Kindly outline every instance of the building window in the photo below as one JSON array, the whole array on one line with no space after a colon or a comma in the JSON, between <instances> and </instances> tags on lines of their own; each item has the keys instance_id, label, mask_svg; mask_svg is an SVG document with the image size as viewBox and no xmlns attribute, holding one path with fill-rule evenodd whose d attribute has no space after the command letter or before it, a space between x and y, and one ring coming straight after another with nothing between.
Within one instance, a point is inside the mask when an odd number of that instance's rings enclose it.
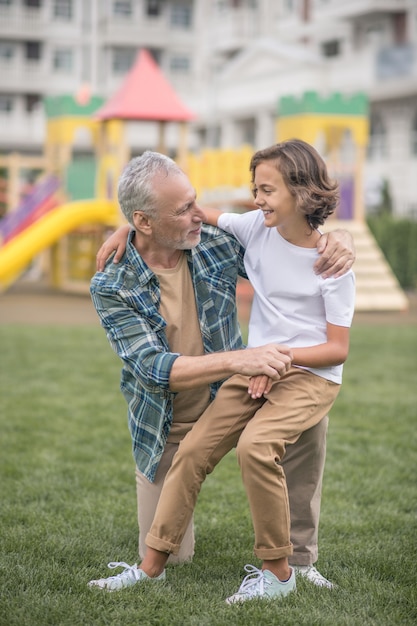
<instances>
[{"instance_id":1,"label":"building window","mask_svg":"<svg viewBox=\"0 0 417 626\"><path fill-rule=\"evenodd\" d=\"M26 112L30 113L37 108L41 101L41 96L37 94L26 94L25 97L25 106Z\"/></svg>"},{"instance_id":2,"label":"building window","mask_svg":"<svg viewBox=\"0 0 417 626\"><path fill-rule=\"evenodd\" d=\"M368 157L370 160L383 158L387 156L387 142L385 126L381 117L378 113L372 113L370 120L370 131L368 149Z\"/></svg>"},{"instance_id":3,"label":"building window","mask_svg":"<svg viewBox=\"0 0 417 626\"><path fill-rule=\"evenodd\" d=\"M132 16L132 5L131 0L115 0L113 4L113 15L118 16L125 18Z\"/></svg>"},{"instance_id":4,"label":"building window","mask_svg":"<svg viewBox=\"0 0 417 626\"><path fill-rule=\"evenodd\" d=\"M60 20L68 21L72 19L73 15L73 0L54 0L53 15Z\"/></svg>"},{"instance_id":5,"label":"building window","mask_svg":"<svg viewBox=\"0 0 417 626\"><path fill-rule=\"evenodd\" d=\"M367 44L373 44L378 45L383 42L384 38L384 33L385 29L383 24L378 22L373 22L366 27L365 32L365 36Z\"/></svg>"},{"instance_id":6,"label":"building window","mask_svg":"<svg viewBox=\"0 0 417 626\"><path fill-rule=\"evenodd\" d=\"M416 110L414 117L412 125L411 134L411 153L413 156L417 156L417 112Z\"/></svg>"},{"instance_id":7,"label":"building window","mask_svg":"<svg viewBox=\"0 0 417 626\"><path fill-rule=\"evenodd\" d=\"M161 49L153 48L149 47L151 48L148 48L148 52L149 52L156 63L161 66L162 64L163 51Z\"/></svg>"},{"instance_id":8,"label":"building window","mask_svg":"<svg viewBox=\"0 0 417 626\"><path fill-rule=\"evenodd\" d=\"M257 9L259 5L258 0L217 0L216 7L217 11L229 10L238 9L242 8ZM285 0L290 2L294 0L292 0Z\"/></svg>"},{"instance_id":9,"label":"building window","mask_svg":"<svg viewBox=\"0 0 417 626\"><path fill-rule=\"evenodd\" d=\"M332 41L323 42L322 45L322 54L323 56L328 58L335 57L340 55L340 41L338 40L330 40Z\"/></svg>"},{"instance_id":10,"label":"building window","mask_svg":"<svg viewBox=\"0 0 417 626\"><path fill-rule=\"evenodd\" d=\"M290 15L295 12L296 8L294 0L284 0L283 4L283 8L282 8L284 15Z\"/></svg>"},{"instance_id":11,"label":"building window","mask_svg":"<svg viewBox=\"0 0 417 626\"><path fill-rule=\"evenodd\" d=\"M12 112L13 108L13 98L10 96L4 95L0 95L0 113L8 113Z\"/></svg>"},{"instance_id":12,"label":"building window","mask_svg":"<svg viewBox=\"0 0 417 626\"><path fill-rule=\"evenodd\" d=\"M183 56L173 56L170 60L170 71L177 74L182 73L184 74L189 72L190 68L190 61L189 57Z\"/></svg>"},{"instance_id":13,"label":"building window","mask_svg":"<svg viewBox=\"0 0 417 626\"><path fill-rule=\"evenodd\" d=\"M55 72L66 73L71 73L73 68L73 51L68 48L59 48L54 51L53 56L53 68Z\"/></svg>"},{"instance_id":14,"label":"building window","mask_svg":"<svg viewBox=\"0 0 417 626\"><path fill-rule=\"evenodd\" d=\"M255 118L247 118L249 119L244 119L237 122L237 130L239 141L239 143L251 145L255 145L256 141L256 122Z\"/></svg>"},{"instance_id":15,"label":"building window","mask_svg":"<svg viewBox=\"0 0 417 626\"><path fill-rule=\"evenodd\" d=\"M35 8L40 8L41 6L41 0L25 0L24 4L26 7Z\"/></svg>"},{"instance_id":16,"label":"building window","mask_svg":"<svg viewBox=\"0 0 417 626\"><path fill-rule=\"evenodd\" d=\"M36 61L40 60L41 56L41 42L31 41L29 42L25 42L25 56L26 60L36 60Z\"/></svg>"},{"instance_id":17,"label":"building window","mask_svg":"<svg viewBox=\"0 0 417 626\"><path fill-rule=\"evenodd\" d=\"M162 12L162 8L163 0L147 0L146 5L146 12L147 16L154 17L158 17L160 16Z\"/></svg>"},{"instance_id":18,"label":"building window","mask_svg":"<svg viewBox=\"0 0 417 626\"><path fill-rule=\"evenodd\" d=\"M11 6L12 4L12 0L0 0L0 7L7 6Z\"/></svg>"},{"instance_id":19,"label":"building window","mask_svg":"<svg viewBox=\"0 0 417 626\"><path fill-rule=\"evenodd\" d=\"M126 74L130 70L133 65L137 52L135 48L117 48L113 50L112 66L112 70L114 74L121 75Z\"/></svg>"},{"instance_id":20,"label":"building window","mask_svg":"<svg viewBox=\"0 0 417 626\"><path fill-rule=\"evenodd\" d=\"M6 62L8 63L13 58L15 50L14 45L10 43L0 41L0 61Z\"/></svg>"},{"instance_id":21,"label":"building window","mask_svg":"<svg viewBox=\"0 0 417 626\"><path fill-rule=\"evenodd\" d=\"M402 11L397 13L393 13L392 16L393 33L394 43L399 45L403 44L407 42L407 17L406 12Z\"/></svg>"},{"instance_id":22,"label":"building window","mask_svg":"<svg viewBox=\"0 0 417 626\"><path fill-rule=\"evenodd\" d=\"M212 148L219 148L221 140L221 128L217 125L207 127L207 135L206 133L207 147Z\"/></svg>"},{"instance_id":23,"label":"building window","mask_svg":"<svg viewBox=\"0 0 417 626\"><path fill-rule=\"evenodd\" d=\"M185 29L189 29L191 27L192 19L192 8L190 5L180 4L175 4L172 6L171 17L171 26L177 27Z\"/></svg>"}]
</instances>

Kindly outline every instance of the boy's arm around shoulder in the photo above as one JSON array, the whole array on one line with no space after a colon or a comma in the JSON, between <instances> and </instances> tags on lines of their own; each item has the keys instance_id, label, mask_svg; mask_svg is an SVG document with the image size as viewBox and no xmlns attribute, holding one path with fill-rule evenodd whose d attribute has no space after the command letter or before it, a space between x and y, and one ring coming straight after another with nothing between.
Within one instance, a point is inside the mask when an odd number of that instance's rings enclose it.
<instances>
[{"instance_id":1,"label":"boy's arm around shoulder","mask_svg":"<svg viewBox=\"0 0 417 626\"><path fill-rule=\"evenodd\" d=\"M218 209L207 207L203 207L203 211L205 215L204 221L205 223L213 226L217 226L218 224L218 220L220 216L222 213L222 211Z\"/></svg>"},{"instance_id":2,"label":"boy's arm around shoulder","mask_svg":"<svg viewBox=\"0 0 417 626\"><path fill-rule=\"evenodd\" d=\"M102 245L96 255L96 270L100 272L104 271L105 264L110 255L114 252L113 262L118 263L121 259L126 249L127 239L131 227L128 223L120 227L111 235L110 235Z\"/></svg>"},{"instance_id":3,"label":"boy's arm around shoulder","mask_svg":"<svg viewBox=\"0 0 417 626\"><path fill-rule=\"evenodd\" d=\"M352 235L346 229L336 229L321 236L317 245L317 250L320 256L314 266L315 272L325 278L332 277L336 278L341 276L351 269L356 257L354 243Z\"/></svg>"}]
</instances>

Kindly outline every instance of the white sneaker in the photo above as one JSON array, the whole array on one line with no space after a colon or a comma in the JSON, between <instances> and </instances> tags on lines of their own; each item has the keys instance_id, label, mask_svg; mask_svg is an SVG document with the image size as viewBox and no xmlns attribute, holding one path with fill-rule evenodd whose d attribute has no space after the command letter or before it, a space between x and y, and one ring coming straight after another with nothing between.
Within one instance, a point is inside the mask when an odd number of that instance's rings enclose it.
<instances>
[{"instance_id":1,"label":"white sneaker","mask_svg":"<svg viewBox=\"0 0 417 626\"><path fill-rule=\"evenodd\" d=\"M314 584L320 587L325 587L331 589L335 588L335 585L324 577L312 564L308 566L292 566L295 570L296 574L298 574L302 576Z\"/></svg>"},{"instance_id":2,"label":"white sneaker","mask_svg":"<svg viewBox=\"0 0 417 626\"><path fill-rule=\"evenodd\" d=\"M119 567L124 567L124 570L120 574L106 578L91 580L88 584L89 587L96 587L110 591L117 591L132 586L141 581L161 581L165 580L165 570L157 577L153 578L149 577L146 573L135 564L131 566L123 562L110 562L107 566L111 569Z\"/></svg>"},{"instance_id":3,"label":"white sneaker","mask_svg":"<svg viewBox=\"0 0 417 626\"><path fill-rule=\"evenodd\" d=\"M294 569L292 569L290 578L285 582L281 582L270 570L260 570L253 565L247 564L244 568L248 574L244 579L237 593L227 598L226 603L231 604L241 602L259 597L270 598L285 596L296 589L296 582Z\"/></svg>"}]
</instances>

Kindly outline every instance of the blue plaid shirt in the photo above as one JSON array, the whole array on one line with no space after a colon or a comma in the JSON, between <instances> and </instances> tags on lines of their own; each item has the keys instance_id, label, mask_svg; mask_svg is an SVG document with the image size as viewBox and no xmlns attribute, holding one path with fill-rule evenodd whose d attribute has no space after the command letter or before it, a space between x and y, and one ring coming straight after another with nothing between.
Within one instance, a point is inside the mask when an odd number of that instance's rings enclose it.
<instances>
[{"instance_id":1,"label":"blue plaid shirt","mask_svg":"<svg viewBox=\"0 0 417 626\"><path fill-rule=\"evenodd\" d=\"M120 387L128 405L128 420L133 446L133 453L137 467L149 480L153 481L167 440L173 417L173 399L175 395L168 387L171 367L180 354L170 352L165 332L166 322L159 313L160 291L158 279L145 263L131 242L135 231L131 231L124 257L118 264L108 263L104 272L97 272L92 280L90 289L93 302L111 345L123 362ZM198 314L205 353L239 349L243 347L236 311L236 285L238 274L246 277L243 262L244 250L234 238L223 231L204 225L200 244L193 249L185 251L196 296ZM212 399L222 381L210 385Z\"/></svg>"}]
</instances>

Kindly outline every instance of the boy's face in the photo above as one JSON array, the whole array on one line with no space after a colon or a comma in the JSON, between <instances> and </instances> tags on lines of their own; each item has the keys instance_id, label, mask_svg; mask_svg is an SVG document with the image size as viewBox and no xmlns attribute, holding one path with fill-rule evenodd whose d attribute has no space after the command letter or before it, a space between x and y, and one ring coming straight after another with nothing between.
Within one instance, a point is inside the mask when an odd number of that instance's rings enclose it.
<instances>
[{"instance_id":1,"label":"boy's face","mask_svg":"<svg viewBox=\"0 0 417 626\"><path fill-rule=\"evenodd\" d=\"M255 203L257 207L263 211L266 227L277 227L299 219L300 216L296 210L296 201L294 196L290 192L284 181L281 173L277 168L275 161L264 161L256 167L254 178L254 187Z\"/></svg>"}]
</instances>

